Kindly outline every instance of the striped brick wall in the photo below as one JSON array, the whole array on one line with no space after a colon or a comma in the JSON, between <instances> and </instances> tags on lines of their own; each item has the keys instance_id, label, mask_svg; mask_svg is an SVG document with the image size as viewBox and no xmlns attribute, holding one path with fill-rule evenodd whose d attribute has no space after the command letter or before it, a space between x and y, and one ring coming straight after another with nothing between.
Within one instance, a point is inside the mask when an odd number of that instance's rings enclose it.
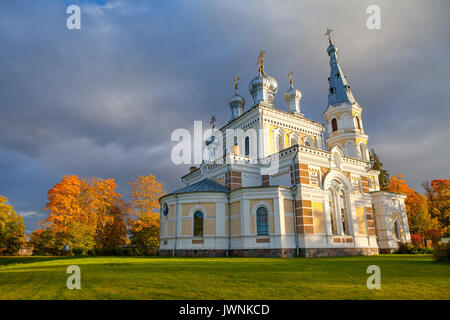
<instances>
[{"instance_id":1,"label":"striped brick wall","mask_svg":"<svg viewBox=\"0 0 450 320\"><path fill-rule=\"evenodd\" d=\"M368 177L366 176L361 176L361 180L363 189L363 193L369 194L369 188Z\"/></svg>"},{"instance_id":2,"label":"striped brick wall","mask_svg":"<svg viewBox=\"0 0 450 320\"><path fill-rule=\"evenodd\" d=\"M299 164L300 174L300 183L303 184L309 184L309 168L307 164L303 164L301 163Z\"/></svg>"},{"instance_id":3,"label":"striped brick wall","mask_svg":"<svg viewBox=\"0 0 450 320\"><path fill-rule=\"evenodd\" d=\"M374 236L376 234L375 231L374 216L372 207L366 207L366 216L368 227L369 234L370 236Z\"/></svg>"},{"instance_id":4,"label":"striped brick wall","mask_svg":"<svg viewBox=\"0 0 450 320\"><path fill-rule=\"evenodd\" d=\"M312 200L296 200L296 210L297 226L298 234L313 234L314 232L313 218L312 205Z\"/></svg>"},{"instance_id":5,"label":"striped brick wall","mask_svg":"<svg viewBox=\"0 0 450 320\"><path fill-rule=\"evenodd\" d=\"M231 190L234 190L242 187L242 173L238 171L235 171L231 170L230 172L226 172L225 175L226 187Z\"/></svg>"}]
</instances>

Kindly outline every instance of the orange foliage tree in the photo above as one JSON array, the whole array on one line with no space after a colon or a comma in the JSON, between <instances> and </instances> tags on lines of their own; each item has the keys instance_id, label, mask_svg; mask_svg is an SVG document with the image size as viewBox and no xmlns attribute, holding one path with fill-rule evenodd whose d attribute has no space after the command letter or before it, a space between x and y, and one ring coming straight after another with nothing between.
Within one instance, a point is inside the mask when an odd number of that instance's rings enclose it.
<instances>
[{"instance_id":1,"label":"orange foliage tree","mask_svg":"<svg viewBox=\"0 0 450 320\"><path fill-rule=\"evenodd\" d=\"M450 179L433 179L430 185L429 181L425 181L422 185L424 187L426 196L428 201L428 205L430 209L430 213L432 217L437 219L439 223L439 227L447 234L450 234Z\"/></svg>"},{"instance_id":2,"label":"orange foliage tree","mask_svg":"<svg viewBox=\"0 0 450 320\"><path fill-rule=\"evenodd\" d=\"M131 239L134 244L140 245L149 250L154 250L158 247L159 235L159 214L158 212L160 208L159 202L159 198L165 194L162 183L158 182L152 174L148 176L140 176L134 179L130 184L132 189L129 195L129 203L131 214L130 224L131 226L130 235L131 233Z\"/></svg>"},{"instance_id":3,"label":"orange foliage tree","mask_svg":"<svg viewBox=\"0 0 450 320\"><path fill-rule=\"evenodd\" d=\"M67 241L72 248L80 249L85 252L95 247L102 247L112 245L114 246L126 243L126 228L125 221L128 211L121 195L116 190L117 186L114 179L102 179L92 178L88 180L82 179L75 175L63 177L62 181L49 190L48 195L48 201L44 209L49 213L46 219L43 223L55 234L63 234L63 238Z\"/></svg>"}]
</instances>

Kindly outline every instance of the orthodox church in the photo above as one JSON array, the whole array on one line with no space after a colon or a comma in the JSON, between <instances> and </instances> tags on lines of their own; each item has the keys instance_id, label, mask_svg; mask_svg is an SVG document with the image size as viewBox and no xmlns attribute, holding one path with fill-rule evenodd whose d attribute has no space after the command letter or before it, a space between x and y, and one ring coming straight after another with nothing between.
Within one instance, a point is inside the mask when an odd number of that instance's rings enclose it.
<instances>
[{"instance_id":1,"label":"orthodox church","mask_svg":"<svg viewBox=\"0 0 450 320\"><path fill-rule=\"evenodd\" d=\"M301 111L301 92L294 87L292 72L289 72L290 85L283 97L288 107L276 107L274 103L278 88L278 82L264 71L263 50L258 57L258 75L249 82L249 90L254 102L244 111L245 101L238 93L237 77L234 95L230 98L231 119L224 127L215 130L205 144L210 158L181 178L186 186L160 198L161 211L160 228L160 254L187 256L269 256L274 257L313 256L369 255L392 252L400 241L411 241L403 195L380 191L378 179L379 172L371 168L367 135L364 131L362 116L363 109L354 97L338 59L337 50L331 39L329 30L327 51L330 61L328 105L324 114L324 124L304 117Z\"/></svg>"}]
</instances>

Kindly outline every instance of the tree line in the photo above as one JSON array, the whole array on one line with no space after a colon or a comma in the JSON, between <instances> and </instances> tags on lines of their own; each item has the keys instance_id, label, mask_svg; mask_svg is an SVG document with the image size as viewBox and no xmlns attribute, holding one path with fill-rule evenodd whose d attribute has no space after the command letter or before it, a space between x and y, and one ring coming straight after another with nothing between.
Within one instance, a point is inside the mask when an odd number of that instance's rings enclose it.
<instances>
[{"instance_id":1,"label":"tree line","mask_svg":"<svg viewBox=\"0 0 450 320\"><path fill-rule=\"evenodd\" d=\"M40 228L30 234L29 245L34 247L33 253L37 255L57 255L62 253L62 248L67 244L72 253L84 255L99 252L103 249L129 246L141 248L140 254L150 254L155 252L159 245L159 199L165 192L162 185L153 175L136 177L130 183L131 191L126 202L123 197L117 190L118 186L113 179L87 178L81 178L76 175L70 175L64 177L48 191L48 200L43 210L47 213L47 217L39 222ZM0 254L12 254L17 252L24 243L24 235L25 227L22 219L7 202L6 197L0 197Z\"/></svg>"}]
</instances>

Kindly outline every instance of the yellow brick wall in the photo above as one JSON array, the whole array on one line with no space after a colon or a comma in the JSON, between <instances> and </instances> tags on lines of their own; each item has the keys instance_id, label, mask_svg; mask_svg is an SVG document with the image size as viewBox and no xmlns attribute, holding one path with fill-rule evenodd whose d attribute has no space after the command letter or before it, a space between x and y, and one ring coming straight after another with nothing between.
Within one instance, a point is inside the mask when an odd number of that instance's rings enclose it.
<instances>
[{"instance_id":1,"label":"yellow brick wall","mask_svg":"<svg viewBox=\"0 0 450 320\"><path fill-rule=\"evenodd\" d=\"M322 202L312 202L313 219L314 229L314 233L325 233L324 220L323 210L323 206Z\"/></svg>"}]
</instances>

